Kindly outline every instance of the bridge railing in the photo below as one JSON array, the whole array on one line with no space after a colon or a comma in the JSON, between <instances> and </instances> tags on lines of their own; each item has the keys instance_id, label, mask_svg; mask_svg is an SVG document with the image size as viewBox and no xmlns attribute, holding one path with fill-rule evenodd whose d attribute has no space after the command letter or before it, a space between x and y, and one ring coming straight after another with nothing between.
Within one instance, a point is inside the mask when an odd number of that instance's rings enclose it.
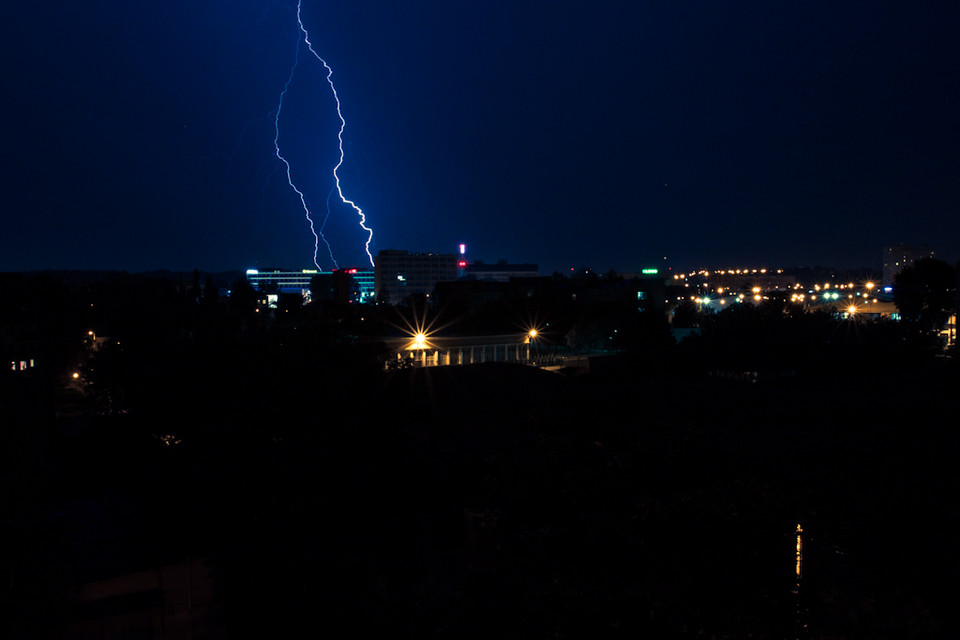
<instances>
[{"instance_id":1,"label":"bridge railing","mask_svg":"<svg viewBox=\"0 0 960 640\"><path fill-rule=\"evenodd\" d=\"M490 362L506 362L524 364L541 367L562 365L565 356L558 353L540 350L528 344L516 343L503 343L441 348L430 348L399 350L387 359L384 367L417 367L458 366Z\"/></svg>"}]
</instances>

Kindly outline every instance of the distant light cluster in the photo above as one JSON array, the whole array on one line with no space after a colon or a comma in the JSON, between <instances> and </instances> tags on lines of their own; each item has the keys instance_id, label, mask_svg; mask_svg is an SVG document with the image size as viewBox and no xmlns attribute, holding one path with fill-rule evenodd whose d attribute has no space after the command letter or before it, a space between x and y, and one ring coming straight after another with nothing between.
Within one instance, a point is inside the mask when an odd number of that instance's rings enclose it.
<instances>
[{"instance_id":1,"label":"distant light cluster","mask_svg":"<svg viewBox=\"0 0 960 640\"><path fill-rule=\"evenodd\" d=\"M718 310L729 304L748 302L760 303L774 298L791 304L807 306L829 304L832 309L842 305L844 318L861 313L882 313L877 306L890 305L889 301L885 302L878 297L877 285L873 281L837 283L828 282L809 284L797 282L795 276L784 274L784 269L751 268L747 269L726 269L716 270L702 269L674 275L673 286L687 291L678 292L673 296L676 302L688 301L696 304L701 311L709 309Z\"/></svg>"}]
</instances>

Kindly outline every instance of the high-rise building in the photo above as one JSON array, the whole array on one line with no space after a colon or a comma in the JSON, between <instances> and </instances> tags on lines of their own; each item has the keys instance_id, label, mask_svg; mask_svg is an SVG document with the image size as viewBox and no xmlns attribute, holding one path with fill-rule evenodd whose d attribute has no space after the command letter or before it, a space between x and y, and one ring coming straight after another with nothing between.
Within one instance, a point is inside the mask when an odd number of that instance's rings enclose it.
<instances>
[{"instance_id":1,"label":"high-rise building","mask_svg":"<svg viewBox=\"0 0 960 640\"><path fill-rule=\"evenodd\" d=\"M403 250L381 250L375 258L375 294L378 300L382 300L390 304L399 304L410 296L419 294L428 295L432 293L437 282L457 279L458 260L456 254L420 253L413 253Z\"/></svg>"},{"instance_id":2,"label":"high-rise building","mask_svg":"<svg viewBox=\"0 0 960 640\"><path fill-rule=\"evenodd\" d=\"M902 244L884 247L883 266L883 286L888 287L893 285L897 274L918 260L925 258L934 258L934 252L927 247L910 246Z\"/></svg>"}]
</instances>

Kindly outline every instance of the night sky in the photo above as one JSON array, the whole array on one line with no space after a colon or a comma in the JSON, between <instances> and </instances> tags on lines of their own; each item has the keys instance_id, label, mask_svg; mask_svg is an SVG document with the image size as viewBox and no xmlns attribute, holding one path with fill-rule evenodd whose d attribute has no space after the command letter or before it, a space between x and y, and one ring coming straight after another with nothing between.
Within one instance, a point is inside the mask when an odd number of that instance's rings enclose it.
<instances>
[{"instance_id":1,"label":"night sky","mask_svg":"<svg viewBox=\"0 0 960 640\"><path fill-rule=\"evenodd\" d=\"M315 49L332 67L346 122L343 192L363 208L375 233L372 248L451 252L464 241L475 259L539 263L544 273L580 265L630 272L667 259L670 266L880 266L882 245L899 242L928 244L944 259L960 259L959 3L862 1L704 2L553 2L414 0L410 2L303 0L303 18ZM300 39L293 0L168 0L162 3L55 1L5 4L0 15L4 122L0 270L65 269L242 269L252 266L311 267L314 239L274 150L274 114ZM333 181L339 123L323 68L300 43L300 60L280 116L280 145L315 216L322 220ZM339 266L364 265L363 240L355 213L334 201L326 228ZM333 266L321 246L320 266Z\"/></svg>"}]
</instances>

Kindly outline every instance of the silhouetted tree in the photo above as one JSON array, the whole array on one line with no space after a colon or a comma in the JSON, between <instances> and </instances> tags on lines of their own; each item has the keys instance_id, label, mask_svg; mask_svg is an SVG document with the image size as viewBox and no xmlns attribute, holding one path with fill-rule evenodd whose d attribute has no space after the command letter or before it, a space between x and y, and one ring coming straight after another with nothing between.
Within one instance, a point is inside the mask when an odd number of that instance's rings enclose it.
<instances>
[{"instance_id":1,"label":"silhouetted tree","mask_svg":"<svg viewBox=\"0 0 960 640\"><path fill-rule=\"evenodd\" d=\"M253 314L257 303L257 295L255 290L245 278L240 278L232 284L230 292L230 306L233 311L242 315Z\"/></svg>"},{"instance_id":2,"label":"silhouetted tree","mask_svg":"<svg viewBox=\"0 0 960 640\"><path fill-rule=\"evenodd\" d=\"M334 295L333 278L332 274L316 274L311 278L310 283L311 300L314 302L328 301L333 300Z\"/></svg>"},{"instance_id":3,"label":"silhouetted tree","mask_svg":"<svg viewBox=\"0 0 960 640\"><path fill-rule=\"evenodd\" d=\"M303 297L297 293L280 293L278 296L278 311L281 313L287 313L299 310L303 304Z\"/></svg>"},{"instance_id":4,"label":"silhouetted tree","mask_svg":"<svg viewBox=\"0 0 960 640\"><path fill-rule=\"evenodd\" d=\"M675 307L672 324L675 328L689 328L698 326L699 322L699 314L696 306L688 300L683 300Z\"/></svg>"},{"instance_id":5,"label":"silhouetted tree","mask_svg":"<svg viewBox=\"0 0 960 640\"><path fill-rule=\"evenodd\" d=\"M219 300L219 290L212 278L208 273L207 273L203 287L202 300L205 304L216 304Z\"/></svg>"},{"instance_id":6,"label":"silhouetted tree","mask_svg":"<svg viewBox=\"0 0 960 640\"><path fill-rule=\"evenodd\" d=\"M910 323L922 334L930 334L941 328L955 307L956 285L956 272L948 263L931 258L925 258L918 261L898 274L895 280L894 300L903 321Z\"/></svg>"}]
</instances>

